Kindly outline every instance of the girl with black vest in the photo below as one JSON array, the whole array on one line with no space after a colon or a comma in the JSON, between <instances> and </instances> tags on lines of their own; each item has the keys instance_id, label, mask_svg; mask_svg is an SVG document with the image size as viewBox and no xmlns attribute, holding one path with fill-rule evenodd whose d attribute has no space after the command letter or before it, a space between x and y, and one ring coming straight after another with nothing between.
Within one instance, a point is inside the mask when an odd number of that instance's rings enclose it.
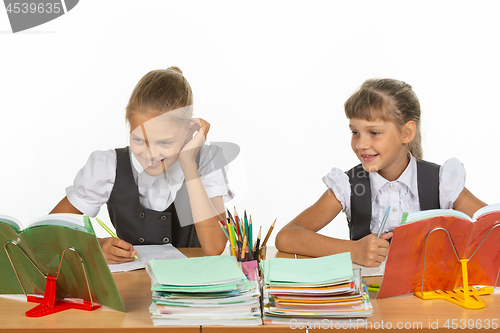
<instances>
[{"instance_id":1,"label":"girl with black vest","mask_svg":"<svg viewBox=\"0 0 500 333\"><path fill-rule=\"evenodd\" d=\"M434 209L455 209L472 216L476 210L486 205L465 188L465 168L456 158L450 159L441 166L422 160L420 125L420 105L418 99L411 86L401 81L390 79L372 79L367 81L345 102L345 113L349 121L349 127L352 133L351 146L361 163L345 173L336 167L322 179L328 188L317 202L303 212L285 226L276 236L276 246L281 251L306 255L315 257L350 251L353 262L370 267L379 266L386 258L393 229L401 220L404 212ZM341 210L346 214L350 233L350 241L328 237L317 233L338 215ZM391 205L390 213L380 238L376 237L386 210Z\"/></svg>"},{"instance_id":2,"label":"girl with black vest","mask_svg":"<svg viewBox=\"0 0 500 333\"><path fill-rule=\"evenodd\" d=\"M201 247L206 255L218 255L223 252L227 240L217 221L225 219L224 201L230 200L233 194L227 185L224 156L218 146L204 145L210 125L202 119L192 119L193 98L191 88L178 67L171 67L166 70L155 70L148 73L140 80L133 91L126 109L126 118L130 125L130 147L93 152L85 165L76 176L74 184L66 189L66 196L50 213L70 213L85 214L95 218L103 204L107 204L109 216L119 238L103 238L99 240L104 255L108 263L118 263L133 260L136 253L132 245L163 244L172 244L177 247Z\"/></svg>"}]
</instances>

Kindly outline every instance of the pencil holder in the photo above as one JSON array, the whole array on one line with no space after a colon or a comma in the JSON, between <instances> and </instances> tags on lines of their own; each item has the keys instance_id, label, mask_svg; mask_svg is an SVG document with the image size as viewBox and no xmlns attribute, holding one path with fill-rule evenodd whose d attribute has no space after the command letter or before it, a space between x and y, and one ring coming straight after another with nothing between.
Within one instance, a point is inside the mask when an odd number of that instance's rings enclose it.
<instances>
[{"instance_id":1,"label":"pencil holder","mask_svg":"<svg viewBox=\"0 0 500 333\"><path fill-rule=\"evenodd\" d=\"M229 255L232 256L236 257L237 261L242 262L254 260L256 260L259 262L266 259L266 254L267 246L259 247L259 249L254 249L251 254L247 248L244 254L242 256L242 249L238 247L230 246L229 247Z\"/></svg>"},{"instance_id":2,"label":"pencil holder","mask_svg":"<svg viewBox=\"0 0 500 333\"><path fill-rule=\"evenodd\" d=\"M267 245L265 245L260 247L259 246L258 252L257 261L260 262L260 260L264 260L266 259Z\"/></svg>"}]
</instances>

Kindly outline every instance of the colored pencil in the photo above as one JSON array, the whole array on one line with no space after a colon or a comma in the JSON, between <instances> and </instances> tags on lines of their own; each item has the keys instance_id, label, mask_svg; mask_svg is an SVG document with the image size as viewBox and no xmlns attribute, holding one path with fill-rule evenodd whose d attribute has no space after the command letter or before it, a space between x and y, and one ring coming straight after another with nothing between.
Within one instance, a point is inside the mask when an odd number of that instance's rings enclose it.
<instances>
[{"instance_id":1,"label":"colored pencil","mask_svg":"<svg viewBox=\"0 0 500 333\"><path fill-rule=\"evenodd\" d=\"M250 216L249 222L248 224L248 228L250 237L249 246L249 252L252 253L252 249L253 243L252 245L253 239L253 227L251 215ZM245 213L245 222L247 219L246 214L246 210Z\"/></svg>"},{"instance_id":2,"label":"colored pencil","mask_svg":"<svg viewBox=\"0 0 500 333\"><path fill-rule=\"evenodd\" d=\"M235 229L237 235L239 236L238 231L239 233L239 228L237 227L237 223L232 215L229 211L230 210L226 209L229 217L232 222Z\"/></svg>"},{"instance_id":3,"label":"colored pencil","mask_svg":"<svg viewBox=\"0 0 500 333\"><path fill-rule=\"evenodd\" d=\"M246 217L246 209L244 212L244 216L242 220L244 229L244 234L247 235L247 245L248 247L251 245L249 245L252 239L250 235L249 230L248 221Z\"/></svg>"},{"instance_id":4,"label":"colored pencil","mask_svg":"<svg viewBox=\"0 0 500 333\"><path fill-rule=\"evenodd\" d=\"M272 224L269 230L268 231L264 240L262 243L262 246L263 248L266 244L275 226L276 220L278 219L275 219L275 220Z\"/></svg>"},{"instance_id":5,"label":"colored pencil","mask_svg":"<svg viewBox=\"0 0 500 333\"><path fill-rule=\"evenodd\" d=\"M236 256L235 251L236 246L236 242L234 236L234 229L230 222L229 217L228 219L228 232L230 237L230 241L231 251L233 256Z\"/></svg>"},{"instance_id":6,"label":"colored pencil","mask_svg":"<svg viewBox=\"0 0 500 333\"><path fill-rule=\"evenodd\" d=\"M230 237L224 225L220 220L219 223L219 224L223 232L229 241L230 241Z\"/></svg>"},{"instance_id":7,"label":"colored pencil","mask_svg":"<svg viewBox=\"0 0 500 333\"><path fill-rule=\"evenodd\" d=\"M262 226L260 226L258 236L256 242L253 256L255 260L258 260L259 253L259 249L261 236L261 232Z\"/></svg>"},{"instance_id":8,"label":"colored pencil","mask_svg":"<svg viewBox=\"0 0 500 333\"><path fill-rule=\"evenodd\" d=\"M245 259L246 245L246 243L247 239L245 235L243 242L242 249L241 248L241 253L240 257L242 261Z\"/></svg>"},{"instance_id":9,"label":"colored pencil","mask_svg":"<svg viewBox=\"0 0 500 333\"><path fill-rule=\"evenodd\" d=\"M241 240L243 240L244 234L243 232L244 226L242 226L242 222L239 218L235 208L234 206L234 215L235 219L237 222L237 226L238 226L241 237Z\"/></svg>"}]
</instances>

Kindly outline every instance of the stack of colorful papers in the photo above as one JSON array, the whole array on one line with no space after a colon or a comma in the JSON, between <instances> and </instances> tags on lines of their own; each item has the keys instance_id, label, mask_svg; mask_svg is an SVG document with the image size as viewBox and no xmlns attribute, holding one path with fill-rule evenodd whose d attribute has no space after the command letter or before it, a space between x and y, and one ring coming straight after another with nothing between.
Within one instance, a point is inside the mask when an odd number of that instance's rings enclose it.
<instances>
[{"instance_id":1,"label":"stack of colorful papers","mask_svg":"<svg viewBox=\"0 0 500 333\"><path fill-rule=\"evenodd\" d=\"M372 315L373 310L366 287L362 282L358 269L353 272L350 253L343 253L335 255L310 259L298 259L276 258L263 261L262 269L264 274L264 302L263 306L264 322L272 324L278 323L289 324L292 319L299 321L320 321L324 319L334 319L365 318Z\"/></svg>"},{"instance_id":2,"label":"stack of colorful papers","mask_svg":"<svg viewBox=\"0 0 500 333\"><path fill-rule=\"evenodd\" d=\"M152 280L153 302L150 308L154 325L167 325L171 326L190 325L262 325L260 305L260 293L256 285L247 279L233 257L225 256L213 256L209 257L190 258L170 260L151 260L147 268Z\"/></svg>"}]
</instances>

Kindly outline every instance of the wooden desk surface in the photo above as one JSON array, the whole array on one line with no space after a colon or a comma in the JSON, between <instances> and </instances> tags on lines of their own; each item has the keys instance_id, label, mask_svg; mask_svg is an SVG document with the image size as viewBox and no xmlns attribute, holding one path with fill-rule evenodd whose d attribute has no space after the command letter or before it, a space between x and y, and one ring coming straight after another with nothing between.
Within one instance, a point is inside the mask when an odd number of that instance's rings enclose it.
<instances>
[{"instance_id":1,"label":"wooden desk surface","mask_svg":"<svg viewBox=\"0 0 500 333\"><path fill-rule=\"evenodd\" d=\"M114 273L114 277L127 311L124 313L107 308L103 308L90 312L78 310L69 310L39 318L27 318L24 313L36 305L32 303L27 303L24 296L0 296L0 329L21 332L35 332L44 330L54 332L65 332L69 329L78 329L78 332L101 332L118 329L122 332L160 331L165 330L169 332L201 332L200 327L154 327L148 309L151 303L150 279L144 269L130 272ZM372 293L372 301L374 309L374 315L368 318L368 329L378 330L382 328L405 328L417 329L422 332L429 331L436 331L434 327L445 328L447 322L450 328L467 328L469 332L481 327L500 328L500 299L498 295L491 295L482 297L486 304L486 308L479 310L467 310L443 300L433 300L423 301L411 295L387 299L375 300ZM206 326L202 328L203 333L210 332L282 332L301 331L305 330L303 325L295 324L291 327L287 325L268 325L252 327ZM199 249L180 249L188 258L200 254ZM335 328L335 323L325 322L322 327L316 326L316 331ZM268 256L286 257L290 255L269 251ZM381 278L367 278L368 282L377 282ZM314 330L312 326L309 331Z\"/></svg>"}]
</instances>

